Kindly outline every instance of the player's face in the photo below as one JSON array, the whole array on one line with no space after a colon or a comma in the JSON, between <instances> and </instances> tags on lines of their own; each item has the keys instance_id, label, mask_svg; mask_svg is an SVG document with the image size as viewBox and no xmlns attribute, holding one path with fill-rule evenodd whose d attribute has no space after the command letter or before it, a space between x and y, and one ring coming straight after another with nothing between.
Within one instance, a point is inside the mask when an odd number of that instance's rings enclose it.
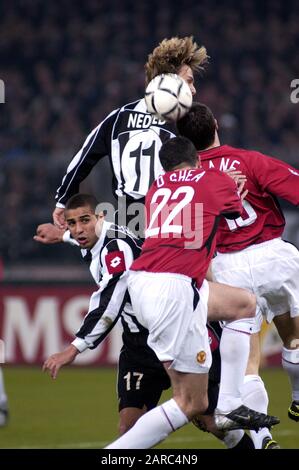
<instances>
[{"instance_id":1,"label":"player's face","mask_svg":"<svg viewBox=\"0 0 299 470\"><path fill-rule=\"evenodd\" d=\"M98 219L93 210L89 206L85 206L74 209L70 209L66 211L65 215L68 229L69 229L72 237L79 243L81 248L89 249L94 246L98 239L95 229Z\"/></svg>"},{"instance_id":2,"label":"player's face","mask_svg":"<svg viewBox=\"0 0 299 470\"><path fill-rule=\"evenodd\" d=\"M193 97L196 93L196 89L194 85L194 77L192 69L187 65L183 65L180 69L180 70L178 74L181 78L185 80L188 85Z\"/></svg>"}]
</instances>

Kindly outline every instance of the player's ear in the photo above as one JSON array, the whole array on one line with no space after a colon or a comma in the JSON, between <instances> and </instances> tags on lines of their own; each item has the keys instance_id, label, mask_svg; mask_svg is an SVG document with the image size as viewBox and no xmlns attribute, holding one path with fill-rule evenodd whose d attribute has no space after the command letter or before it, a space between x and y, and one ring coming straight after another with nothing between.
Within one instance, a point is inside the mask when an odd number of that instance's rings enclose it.
<instances>
[{"instance_id":1,"label":"player's ear","mask_svg":"<svg viewBox=\"0 0 299 470\"><path fill-rule=\"evenodd\" d=\"M97 222L95 228L96 235L99 237L97 238L99 238L101 234L104 221L105 218L104 213L105 212L101 211L97 214L96 213Z\"/></svg>"},{"instance_id":2,"label":"player's ear","mask_svg":"<svg viewBox=\"0 0 299 470\"><path fill-rule=\"evenodd\" d=\"M97 219L100 220L104 219L105 215L103 211L99 211L101 212L95 214Z\"/></svg>"}]
</instances>

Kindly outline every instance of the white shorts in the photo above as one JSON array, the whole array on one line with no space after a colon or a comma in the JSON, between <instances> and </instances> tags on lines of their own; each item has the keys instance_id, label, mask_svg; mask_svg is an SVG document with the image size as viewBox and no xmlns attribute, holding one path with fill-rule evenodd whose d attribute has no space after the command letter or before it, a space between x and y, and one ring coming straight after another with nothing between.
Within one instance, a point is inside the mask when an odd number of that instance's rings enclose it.
<instances>
[{"instance_id":1,"label":"white shorts","mask_svg":"<svg viewBox=\"0 0 299 470\"><path fill-rule=\"evenodd\" d=\"M215 281L238 287L245 288L252 292L256 295L258 307L256 321L256 331L259 331L261 324L261 317L259 314L260 310L269 324L274 317L285 313L290 312L291 317L299 316L299 252L295 246L280 239L280 237L266 242L252 246L238 252L226 254L219 254L214 258L212 267L213 277Z\"/></svg>"},{"instance_id":2,"label":"white shorts","mask_svg":"<svg viewBox=\"0 0 299 470\"><path fill-rule=\"evenodd\" d=\"M209 290L209 286L206 280L199 291L192 285L191 277L170 273L150 273L142 271L129 271L128 287L133 309L139 322L149 330L148 344L154 351L161 362L172 361L171 368L181 372L190 373L207 373L211 365L211 354L207 329L206 329ZM194 303L198 298L199 292L199 300L194 310Z\"/></svg>"}]
</instances>

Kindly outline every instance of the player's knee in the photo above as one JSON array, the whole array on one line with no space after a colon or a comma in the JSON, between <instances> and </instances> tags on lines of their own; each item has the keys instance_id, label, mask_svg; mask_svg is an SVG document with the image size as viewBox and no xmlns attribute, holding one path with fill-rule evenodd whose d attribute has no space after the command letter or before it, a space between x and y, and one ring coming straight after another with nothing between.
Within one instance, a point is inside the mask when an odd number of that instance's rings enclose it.
<instances>
[{"instance_id":1,"label":"player's knee","mask_svg":"<svg viewBox=\"0 0 299 470\"><path fill-rule=\"evenodd\" d=\"M256 309L256 296L252 293L244 289L242 295L242 304L240 310L240 314L239 318L251 318L255 317Z\"/></svg>"},{"instance_id":2,"label":"player's knee","mask_svg":"<svg viewBox=\"0 0 299 470\"><path fill-rule=\"evenodd\" d=\"M132 427L134 423L132 422L121 421L119 424L118 428L118 432L120 436L124 434Z\"/></svg>"},{"instance_id":3,"label":"player's knee","mask_svg":"<svg viewBox=\"0 0 299 470\"><path fill-rule=\"evenodd\" d=\"M125 434L128 430L132 428L136 422L146 411L145 409L131 408L124 408L120 413L120 419L118 427L119 436Z\"/></svg>"},{"instance_id":4,"label":"player's knee","mask_svg":"<svg viewBox=\"0 0 299 470\"><path fill-rule=\"evenodd\" d=\"M118 428L118 432L120 436L124 434L132 428L141 415L133 419L128 420L120 421Z\"/></svg>"}]
</instances>

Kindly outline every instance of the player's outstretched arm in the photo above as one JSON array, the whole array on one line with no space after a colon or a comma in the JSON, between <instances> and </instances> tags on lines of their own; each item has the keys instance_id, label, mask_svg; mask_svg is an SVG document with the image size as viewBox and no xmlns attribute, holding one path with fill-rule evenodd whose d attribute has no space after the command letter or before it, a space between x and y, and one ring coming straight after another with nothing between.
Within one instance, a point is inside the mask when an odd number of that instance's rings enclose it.
<instances>
[{"instance_id":1,"label":"player's outstretched arm","mask_svg":"<svg viewBox=\"0 0 299 470\"><path fill-rule=\"evenodd\" d=\"M44 372L48 371L53 379L56 379L59 371L62 366L72 363L76 357L79 352L73 345L69 345L64 351L52 355L44 362L43 369Z\"/></svg>"},{"instance_id":2,"label":"player's outstretched arm","mask_svg":"<svg viewBox=\"0 0 299 470\"><path fill-rule=\"evenodd\" d=\"M36 231L36 235L32 238L36 241L45 244L53 244L58 243L63 241L63 235L65 231L64 229L60 229L53 224L49 223L44 223L46 224L41 224L37 227Z\"/></svg>"}]
</instances>

